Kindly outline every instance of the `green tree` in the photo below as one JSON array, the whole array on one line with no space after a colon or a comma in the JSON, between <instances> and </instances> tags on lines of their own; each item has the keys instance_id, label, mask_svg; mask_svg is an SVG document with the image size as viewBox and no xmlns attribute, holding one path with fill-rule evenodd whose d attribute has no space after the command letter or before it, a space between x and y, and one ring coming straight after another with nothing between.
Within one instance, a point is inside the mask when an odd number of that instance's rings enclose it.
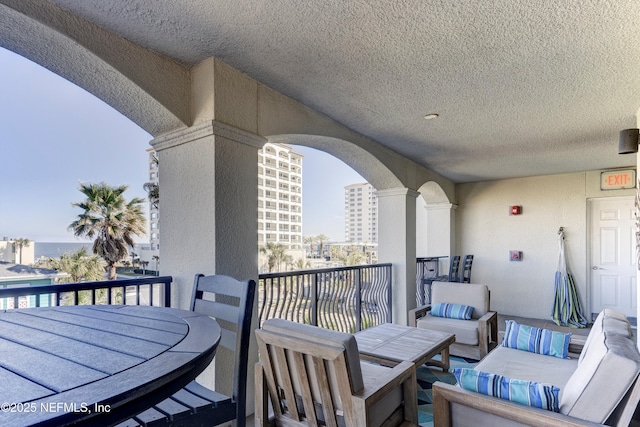
<instances>
[{"instance_id":1,"label":"green tree","mask_svg":"<svg viewBox=\"0 0 640 427\"><path fill-rule=\"evenodd\" d=\"M318 234L315 238L319 245L319 254L321 258L324 258L324 242L328 242L329 241L329 237L323 234Z\"/></svg>"},{"instance_id":2,"label":"green tree","mask_svg":"<svg viewBox=\"0 0 640 427\"><path fill-rule=\"evenodd\" d=\"M104 280L105 264L103 260L98 255L89 255L84 247L73 253L64 253L58 258L49 258L42 264L47 268L53 269L60 272L69 273L69 277L61 280L61 283L75 283L85 281L97 281Z\"/></svg>"},{"instance_id":3,"label":"green tree","mask_svg":"<svg viewBox=\"0 0 640 427\"><path fill-rule=\"evenodd\" d=\"M280 272L280 263L284 261L286 256L286 251L285 247L281 244L269 242L264 246L260 246L260 252L267 256L268 271L272 273L274 269L277 265Z\"/></svg>"},{"instance_id":4,"label":"green tree","mask_svg":"<svg viewBox=\"0 0 640 427\"><path fill-rule=\"evenodd\" d=\"M303 236L303 243L308 244L310 248L309 254L313 259L314 255L314 247L316 239L316 236L312 236Z\"/></svg>"},{"instance_id":5,"label":"green tree","mask_svg":"<svg viewBox=\"0 0 640 427\"><path fill-rule=\"evenodd\" d=\"M311 263L307 260L301 259L303 258L298 258L293 265L294 270L302 270L311 268Z\"/></svg>"},{"instance_id":6,"label":"green tree","mask_svg":"<svg viewBox=\"0 0 640 427\"><path fill-rule=\"evenodd\" d=\"M144 190L147 191L149 201L154 208L158 209L159 201L159 186L157 182L148 182L143 185ZM152 154L152 162L157 166L159 162L157 154Z\"/></svg>"},{"instance_id":7,"label":"green tree","mask_svg":"<svg viewBox=\"0 0 640 427\"><path fill-rule=\"evenodd\" d=\"M18 238L20 239L15 239L13 243L14 247L18 249L19 251L19 262L16 263L18 264L22 264L22 251L23 247L29 247L31 243L29 239L25 238Z\"/></svg>"},{"instance_id":8,"label":"green tree","mask_svg":"<svg viewBox=\"0 0 640 427\"><path fill-rule=\"evenodd\" d=\"M85 201L71 203L83 210L76 220L70 224L69 228L76 236L88 238L94 240L93 253L98 255L104 259L109 269L108 279L113 281L116 277L116 264L128 256L128 248L134 246L134 236L141 236L145 234L146 220L142 208L143 199L134 198L128 203L122 194L129 188L125 185L114 187L110 186L105 183L98 184L81 184L79 189L86 197Z\"/></svg>"},{"instance_id":9,"label":"green tree","mask_svg":"<svg viewBox=\"0 0 640 427\"><path fill-rule=\"evenodd\" d=\"M341 262L344 266L348 266L361 265L366 259L366 255L359 246L351 245L346 247L339 247L335 246L331 247L331 256L332 260L336 260Z\"/></svg>"}]
</instances>

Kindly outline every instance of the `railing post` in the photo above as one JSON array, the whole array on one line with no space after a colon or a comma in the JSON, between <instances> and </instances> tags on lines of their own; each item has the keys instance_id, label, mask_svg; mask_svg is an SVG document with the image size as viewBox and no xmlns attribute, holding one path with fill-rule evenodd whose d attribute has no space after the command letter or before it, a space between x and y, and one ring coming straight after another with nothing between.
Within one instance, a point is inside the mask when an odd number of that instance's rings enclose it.
<instances>
[{"instance_id":1,"label":"railing post","mask_svg":"<svg viewBox=\"0 0 640 427\"><path fill-rule=\"evenodd\" d=\"M164 306L166 307L170 307L171 305L171 281L165 281L164 284Z\"/></svg>"},{"instance_id":2,"label":"railing post","mask_svg":"<svg viewBox=\"0 0 640 427\"><path fill-rule=\"evenodd\" d=\"M312 277L311 290L311 316L312 314L311 323L312 325L317 326L317 322L318 294L318 286L317 282L318 278L318 273L314 273Z\"/></svg>"},{"instance_id":3,"label":"railing post","mask_svg":"<svg viewBox=\"0 0 640 427\"><path fill-rule=\"evenodd\" d=\"M355 277L356 293L355 291L356 299L355 303L356 309L356 332L362 331L362 296L361 277L361 273L362 269L358 268L355 272L356 276Z\"/></svg>"},{"instance_id":4,"label":"railing post","mask_svg":"<svg viewBox=\"0 0 640 427\"><path fill-rule=\"evenodd\" d=\"M389 309L387 317L387 321L388 323L392 323L392 312L393 308L392 299L392 266L390 265L385 268L388 280L389 285L388 286L387 292L388 296L387 297L387 301Z\"/></svg>"}]
</instances>

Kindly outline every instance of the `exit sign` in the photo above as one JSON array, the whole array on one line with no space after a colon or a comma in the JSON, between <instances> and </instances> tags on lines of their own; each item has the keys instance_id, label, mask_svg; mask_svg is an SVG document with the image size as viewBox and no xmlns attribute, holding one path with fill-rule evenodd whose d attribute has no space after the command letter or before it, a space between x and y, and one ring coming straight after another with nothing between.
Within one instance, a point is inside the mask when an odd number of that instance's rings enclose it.
<instances>
[{"instance_id":1,"label":"exit sign","mask_svg":"<svg viewBox=\"0 0 640 427\"><path fill-rule=\"evenodd\" d=\"M636 174L635 170L631 169L632 170L620 170L604 172L601 173L601 190L627 189L634 188L636 181Z\"/></svg>"}]
</instances>

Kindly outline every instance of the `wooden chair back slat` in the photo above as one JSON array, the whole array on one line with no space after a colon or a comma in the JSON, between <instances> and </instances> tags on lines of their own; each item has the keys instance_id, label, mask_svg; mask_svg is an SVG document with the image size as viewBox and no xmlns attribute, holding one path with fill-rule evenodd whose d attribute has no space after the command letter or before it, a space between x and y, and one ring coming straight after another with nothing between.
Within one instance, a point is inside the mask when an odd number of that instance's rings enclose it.
<instances>
[{"instance_id":1,"label":"wooden chair back slat","mask_svg":"<svg viewBox=\"0 0 640 427\"><path fill-rule=\"evenodd\" d=\"M239 316L241 312L238 306L232 305L226 301L215 301L199 299L195 302L193 311L211 316L218 320L223 320L237 325L239 322ZM221 328L225 326L221 324Z\"/></svg>"},{"instance_id":2,"label":"wooden chair back slat","mask_svg":"<svg viewBox=\"0 0 640 427\"><path fill-rule=\"evenodd\" d=\"M238 281L232 277L220 275L205 276L200 274L195 277L196 285L194 288L194 292L196 291L221 295L225 295L240 298L244 295L243 288L238 286ZM196 299L201 297L192 298L192 302Z\"/></svg>"},{"instance_id":3,"label":"wooden chair back slat","mask_svg":"<svg viewBox=\"0 0 640 427\"><path fill-rule=\"evenodd\" d=\"M324 359L317 357L313 357L313 364L320 391L321 402L325 422L328 427L337 427L337 422L334 402L331 390L328 374L324 363ZM340 374L347 375L346 371Z\"/></svg>"},{"instance_id":4,"label":"wooden chair back slat","mask_svg":"<svg viewBox=\"0 0 640 427\"><path fill-rule=\"evenodd\" d=\"M283 390L287 405L289 416L295 420L300 421L299 415L301 411L298 409L295 392L293 386L294 378L292 377L293 373L289 368L289 366L286 355L286 351L283 347L273 346L272 350L281 378L280 386Z\"/></svg>"},{"instance_id":5,"label":"wooden chair back slat","mask_svg":"<svg viewBox=\"0 0 640 427\"><path fill-rule=\"evenodd\" d=\"M314 402L310 384L310 379L308 374L304 356L299 352L293 352L293 363L299 376L302 399L302 401L304 408L304 412L310 425L319 425L316 413L315 403Z\"/></svg>"}]
</instances>

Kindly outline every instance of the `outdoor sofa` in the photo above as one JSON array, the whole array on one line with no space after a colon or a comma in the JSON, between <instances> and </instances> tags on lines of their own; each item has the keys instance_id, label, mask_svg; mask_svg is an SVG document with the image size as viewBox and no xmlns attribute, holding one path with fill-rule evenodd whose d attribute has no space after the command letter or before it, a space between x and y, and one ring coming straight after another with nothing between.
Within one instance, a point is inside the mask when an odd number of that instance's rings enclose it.
<instances>
[{"instance_id":1,"label":"outdoor sofa","mask_svg":"<svg viewBox=\"0 0 640 427\"><path fill-rule=\"evenodd\" d=\"M506 400L508 393L504 393L502 398L490 396L495 390L470 391L469 383L460 377L466 388L439 382L433 384L434 412L434 426L505 426L528 425L540 426L575 425L585 426L596 425L626 426L631 423L632 417L640 399L640 386L637 379L640 371L640 355L629 323L623 313L605 309L596 319L579 355L569 358L564 358L532 351L508 347L519 339L510 328L523 326L508 322L503 343L487 355L472 371L454 370L454 374L496 379L496 374L512 379L524 380L530 391L532 386L543 387L546 393L550 390L549 383L558 388L556 412ZM517 401L517 392L510 390L512 398ZM531 328L533 332L549 331ZM543 400L553 394L542 394Z\"/></svg>"}]
</instances>

